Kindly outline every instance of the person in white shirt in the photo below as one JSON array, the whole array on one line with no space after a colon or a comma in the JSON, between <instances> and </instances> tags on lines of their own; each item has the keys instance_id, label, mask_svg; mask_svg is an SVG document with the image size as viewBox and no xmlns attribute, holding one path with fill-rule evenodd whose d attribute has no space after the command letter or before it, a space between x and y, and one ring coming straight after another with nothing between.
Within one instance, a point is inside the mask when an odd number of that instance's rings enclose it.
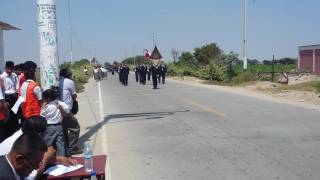
<instances>
[{"instance_id":1,"label":"person in white shirt","mask_svg":"<svg viewBox=\"0 0 320 180\"><path fill-rule=\"evenodd\" d=\"M4 93L6 103L7 101L9 111L9 115L8 120L5 125L6 133L6 137L10 136L20 128L18 117L15 113L11 111L11 109L14 105L18 98L18 94L17 90L19 84L17 75L13 72L14 70L14 63L11 61L6 61L5 66L5 70L0 76L2 82L2 86Z\"/></svg>"},{"instance_id":2,"label":"person in white shirt","mask_svg":"<svg viewBox=\"0 0 320 180\"><path fill-rule=\"evenodd\" d=\"M47 128L44 135L44 139L48 146L52 146L54 147L56 151L56 155L61 156L66 156L67 154L67 148L64 135L62 123L64 113L65 115L69 113L71 113L67 104L61 101L57 100L57 94L55 90L51 89L48 89L43 92L43 104L40 115L46 118L47 122Z\"/></svg>"},{"instance_id":3,"label":"person in white shirt","mask_svg":"<svg viewBox=\"0 0 320 180\"><path fill-rule=\"evenodd\" d=\"M74 115L72 115L76 113L73 110L73 106L77 98L76 90L74 81L72 79L71 81L72 74L70 70L68 69L61 69L60 72L59 90L60 94L60 100L64 102L68 105L70 112L65 118L64 116L63 126L66 137L67 135L68 153L71 154L78 154L82 153L82 151L77 145L80 133L80 125L78 121Z\"/></svg>"}]
</instances>

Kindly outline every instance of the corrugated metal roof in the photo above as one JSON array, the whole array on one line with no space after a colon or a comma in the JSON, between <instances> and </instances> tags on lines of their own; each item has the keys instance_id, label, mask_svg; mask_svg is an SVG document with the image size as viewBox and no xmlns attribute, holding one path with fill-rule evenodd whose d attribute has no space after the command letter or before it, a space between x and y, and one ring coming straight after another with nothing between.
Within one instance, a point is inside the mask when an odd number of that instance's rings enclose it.
<instances>
[{"instance_id":1,"label":"corrugated metal roof","mask_svg":"<svg viewBox=\"0 0 320 180\"><path fill-rule=\"evenodd\" d=\"M18 28L7 23L0 21L0 29L5 30L22 30Z\"/></svg>"},{"instance_id":2,"label":"corrugated metal roof","mask_svg":"<svg viewBox=\"0 0 320 180\"><path fill-rule=\"evenodd\" d=\"M298 48L300 51L305 50L311 50L316 49L320 49L320 44L316 44L314 45L300 46Z\"/></svg>"}]
</instances>

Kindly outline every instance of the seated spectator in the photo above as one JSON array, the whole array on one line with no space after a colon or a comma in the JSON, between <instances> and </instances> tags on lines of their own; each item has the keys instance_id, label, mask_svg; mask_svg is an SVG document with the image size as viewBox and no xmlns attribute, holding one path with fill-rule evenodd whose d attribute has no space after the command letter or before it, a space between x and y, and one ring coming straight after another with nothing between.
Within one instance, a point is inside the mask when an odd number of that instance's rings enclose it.
<instances>
[{"instance_id":1,"label":"seated spectator","mask_svg":"<svg viewBox=\"0 0 320 180\"><path fill-rule=\"evenodd\" d=\"M46 120L48 125L44 135L44 139L48 146L53 146L56 151L56 155L61 156L66 156L67 154L67 148L65 140L62 123L63 118L63 114L66 114L71 113L67 104L61 101L57 100L57 94L55 90L51 89L48 89L44 91L42 96L43 100L43 105L41 111L41 116L45 117Z\"/></svg>"},{"instance_id":2,"label":"seated spectator","mask_svg":"<svg viewBox=\"0 0 320 180\"><path fill-rule=\"evenodd\" d=\"M283 78L279 79L278 83L284 84L288 84L289 80L288 74L284 72L282 73L282 77Z\"/></svg>"},{"instance_id":3,"label":"seated spectator","mask_svg":"<svg viewBox=\"0 0 320 180\"><path fill-rule=\"evenodd\" d=\"M29 132L21 135L14 143L12 148L8 154L0 157L0 179L13 180L18 180L23 179L29 175L34 169L38 169L39 165L42 160L47 149L47 147L41 136L40 136L34 132Z\"/></svg>"},{"instance_id":4,"label":"seated spectator","mask_svg":"<svg viewBox=\"0 0 320 180\"><path fill-rule=\"evenodd\" d=\"M42 136L45 132L47 127L47 122L45 118L41 116L33 116L35 117L31 117L28 121L26 121L21 129L5 140L1 143L0 144L0 156L2 156L8 154L13 146L14 142L24 133L34 132ZM38 171L41 172L43 171L45 166L48 164L62 164L67 166L74 165L78 162L70 158L63 156L55 156L55 152L56 152L53 146L47 146L47 151L44 156L42 161L42 165Z\"/></svg>"}]
</instances>

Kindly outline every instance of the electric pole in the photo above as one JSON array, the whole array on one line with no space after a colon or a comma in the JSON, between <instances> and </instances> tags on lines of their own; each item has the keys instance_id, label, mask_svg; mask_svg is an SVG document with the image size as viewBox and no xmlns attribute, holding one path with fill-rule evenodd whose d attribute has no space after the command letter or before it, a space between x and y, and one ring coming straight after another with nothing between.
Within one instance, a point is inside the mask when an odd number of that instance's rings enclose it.
<instances>
[{"instance_id":1,"label":"electric pole","mask_svg":"<svg viewBox=\"0 0 320 180\"><path fill-rule=\"evenodd\" d=\"M40 51L40 65L41 85L44 90L53 87L58 87L59 81L59 64L58 51L57 30L56 7L54 0L37 0L38 14L38 25L40 44L39 43Z\"/></svg>"}]
</instances>

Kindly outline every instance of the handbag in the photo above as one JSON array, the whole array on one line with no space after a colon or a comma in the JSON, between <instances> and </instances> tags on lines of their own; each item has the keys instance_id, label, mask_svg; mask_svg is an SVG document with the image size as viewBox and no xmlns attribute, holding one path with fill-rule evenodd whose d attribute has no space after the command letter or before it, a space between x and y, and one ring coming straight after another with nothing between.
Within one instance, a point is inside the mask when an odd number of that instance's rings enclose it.
<instances>
[{"instance_id":1,"label":"handbag","mask_svg":"<svg viewBox=\"0 0 320 180\"><path fill-rule=\"evenodd\" d=\"M73 101L73 105L71 111L72 114L76 115L79 109L78 101Z\"/></svg>"}]
</instances>

